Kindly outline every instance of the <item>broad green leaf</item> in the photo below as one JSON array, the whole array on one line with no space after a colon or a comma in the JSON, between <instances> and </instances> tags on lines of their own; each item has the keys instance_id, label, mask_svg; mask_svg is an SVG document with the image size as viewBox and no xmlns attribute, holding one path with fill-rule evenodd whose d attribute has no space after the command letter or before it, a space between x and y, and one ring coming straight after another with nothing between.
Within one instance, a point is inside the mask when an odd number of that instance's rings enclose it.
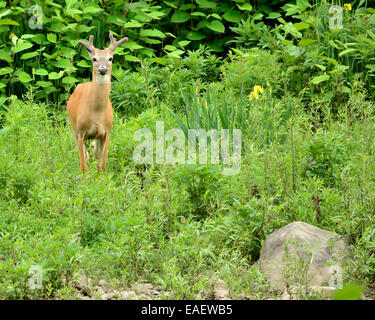
<instances>
[{"instance_id":1,"label":"broad green leaf","mask_svg":"<svg viewBox=\"0 0 375 320\"><path fill-rule=\"evenodd\" d=\"M18 76L18 79L23 83L27 83L31 81L32 81L32 80L31 76L27 73L22 71Z\"/></svg>"},{"instance_id":2,"label":"broad green leaf","mask_svg":"<svg viewBox=\"0 0 375 320\"><path fill-rule=\"evenodd\" d=\"M89 68L93 65L89 64L86 60L82 60L78 62L77 65L77 66L85 68Z\"/></svg>"},{"instance_id":3,"label":"broad green leaf","mask_svg":"<svg viewBox=\"0 0 375 320\"><path fill-rule=\"evenodd\" d=\"M155 56L155 50L150 48L144 48L140 50L139 53L146 56L150 58Z\"/></svg>"},{"instance_id":4,"label":"broad green leaf","mask_svg":"<svg viewBox=\"0 0 375 320\"><path fill-rule=\"evenodd\" d=\"M322 76L318 76L312 79L311 82L311 83L316 84L318 84L322 82L326 81L330 79L330 76L328 75L320 75Z\"/></svg>"},{"instance_id":5,"label":"broad green leaf","mask_svg":"<svg viewBox=\"0 0 375 320\"><path fill-rule=\"evenodd\" d=\"M18 40L16 45L15 48L14 52L17 53L28 49L32 47L33 45L32 43L21 40Z\"/></svg>"},{"instance_id":6,"label":"broad green leaf","mask_svg":"<svg viewBox=\"0 0 375 320\"><path fill-rule=\"evenodd\" d=\"M29 39L33 39L35 36L36 35L28 34L23 34L21 37L21 39L25 39L25 40Z\"/></svg>"},{"instance_id":7,"label":"broad green leaf","mask_svg":"<svg viewBox=\"0 0 375 320\"><path fill-rule=\"evenodd\" d=\"M171 1L163 1L166 5L172 7L173 8L177 8L176 3Z\"/></svg>"},{"instance_id":8,"label":"broad green leaf","mask_svg":"<svg viewBox=\"0 0 375 320\"><path fill-rule=\"evenodd\" d=\"M44 88L48 87L52 85L52 83L47 81L37 81L36 84L37 85Z\"/></svg>"},{"instance_id":9,"label":"broad green leaf","mask_svg":"<svg viewBox=\"0 0 375 320\"><path fill-rule=\"evenodd\" d=\"M178 49L174 46L170 45L166 45L164 48L164 50L171 51L177 50Z\"/></svg>"},{"instance_id":10,"label":"broad green leaf","mask_svg":"<svg viewBox=\"0 0 375 320\"><path fill-rule=\"evenodd\" d=\"M253 14L252 18L255 20L262 20L262 19L264 15L262 13L258 12L254 14Z\"/></svg>"},{"instance_id":11,"label":"broad green leaf","mask_svg":"<svg viewBox=\"0 0 375 320\"><path fill-rule=\"evenodd\" d=\"M90 6L86 6L83 11L85 15L86 14L95 14L99 13L104 10L103 9L99 7Z\"/></svg>"},{"instance_id":12,"label":"broad green leaf","mask_svg":"<svg viewBox=\"0 0 375 320\"><path fill-rule=\"evenodd\" d=\"M0 25L12 25L19 26L19 23L13 20L9 19L0 19Z\"/></svg>"},{"instance_id":13,"label":"broad green leaf","mask_svg":"<svg viewBox=\"0 0 375 320\"><path fill-rule=\"evenodd\" d=\"M241 13L238 11L230 10L226 12L222 17L227 21L235 23L239 23L241 18Z\"/></svg>"},{"instance_id":14,"label":"broad green leaf","mask_svg":"<svg viewBox=\"0 0 375 320\"><path fill-rule=\"evenodd\" d=\"M134 18L140 22L147 23L152 21L152 18L151 18L142 12L138 12Z\"/></svg>"},{"instance_id":15,"label":"broad green leaf","mask_svg":"<svg viewBox=\"0 0 375 320\"><path fill-rule=\"evenodd\" d=\"M206 17L206 14L205 14L201 12L194 12L190 14L192 15L190 16L195 16L200 17L198 16L202 17Z\"/></svg>"},{"instance_id":16,"label":"broad green leaf","mask_svg":"<svg viewBox=\"0 0 375 320\"><path fill-rule=\"evenodd\" d=\"M21 59L28 59L39 55L39 52L35 51L33 52L26 53L21 56Z\"/></svg>"},{"instance_id":17,"label":"broad green leaf","mask_svg":"<svg viewBox=\"0 0 375 320\"><path fill-rule=\"evenodd\" d=\"M83 11L78 9L66 8L65 10L65 14L72 17L75 15L82 15Z\"/></svg>"},{"instance_id":18,"label":"broad green leaf","mask_svg":"<svg viewBox=\"0 0 375 320\"><path fill-rule=\"evenodd\" d=\"M312 44L317 42L318 41L313 39L309 39L303 38L305 39L300 40L298 43L299 46L304 47L305 47Z\"/></svg>"},{"instance_id":19,"label":"broad green leaf","mask_svg":"<svg viewBox=\"0 0 375 320\"><path fill-rule=\"evenodd\" d=\"M198 5L200 8L207 9L216 9L216 3L212 1L204 0L195 0L195 1Z\"/></svg>"},{"instance_id":20,"label":"broad green leaf","mask_svg":"<svg viewBox=\"0 0 375 320\"><path fill-rule=\"evenodd\" d=\"M167 36L164 33L156 29L150 30L152 29L143 29L142 31L141 29L140 35L143 37L153 37L164 38Z\"/></svg>"},{"instance_id":21,"label":"broad green leaf","mask_svg":"<svg viewBox=\"0 0 375 320\"><path fill-rule=\"evenodd\" d=\"M221 18L218 14L214 13L212 14L211 14L207 17L212 17L218 20L221 20Z\"/></svg>"},{"instance_id":22,"label":"broad green leaf","mask_svg":"<svg viewBox=\"0 0 375 320\"><path fill-rule=\"evenodd\" d=\"M44 69L39 68L41 69L36 69L35 72L35 74L42 76L48 75L48 71Z\"/></svg>"},{"instance_id":23,"label":"broad green leaf","mask_svg":"<svg viewBox=\"0 0 375 320\"><path fill-rule=\"evenodd\" d=\"M5 50L3 47L0 51L0 60L4 60L9 63L13 61L12 56L12 54L10 50Z\"/></svg>"},{"instance_id":24,"label":"broad green leaf","mask_svg":"<svg viewBox=\"0 0 375 320\"><path fill-rule=\"evenodd\" d=\"M165 59L157 57L153 58L150 59L150 60L164 66L168 63L167 62Z\"/></svg>"},{"instance_id":25,"label":"broad green leaf","mask_svg":"<svg viewBox=\"0 0 375 320\"><path fill-rule=\"evenodd\" d=\"M53 64L54 66L59 68L62 69L67 69L71 67L72 65L71 61L67 59L63 58L58 59L55 63L54 61Z\"/></svg>"},{"instance_id":26,"label":"broad green leaf","mask_svg":"<svg viewBox=\"0 0 375 320\"><path fill-rule=\"evenodd\" d=\"M302 34L298 31L296 29L293 24L289 22L289 23L285 24L287 25L282 26L282 28L285 32L285 35L291 34L292 36L300 38L302 37Z\"/></svg>"},{"instance_id":27,"label":"broad green leaf","mask_svg":"<svg viewBox=\"0 0 375 320\"><path fill-rule=\"evenodd\" d=\"M165 35L169 36L173 38L176 38L176 36L169 32L165 32Z\"/></svg>"},{"instance_id":28,"label":"broad green leaf","mask_svg":"<svg viewBox=\"0 0 375 320\"><path fill-rule=\"evenodd\" d=\"M130 42L125 42L122 46L125 48L127 48L131 50L136 50L141 49L144 47L142 46L137 43L133 41L128 41Z\"/></svg>"},{"instance_id":29,"label":"broad green leaf","mask_svg":"<svg viewBox=\"0 0 375 320\"><path fill-rule=\"evenodd\" d=\"M167 55L171 57L180 58L180 57L184 52L184 51L177 49L177 50L170 52L166 53L169 54Z\"/></svg>"},{"instance_id":30,"label":"broad green leaf","mask_svg":"<svg viewBox=\"0 0 375 320\"><path fill-rule=\"evenodd\" d=\"M12 13L12 10L8 9L7 10L3 10L0 14L0 17L1 19L6 16Z\"/></svg>"},{"instance_id":31,"label":"broad green leaf","mask_svg":"<svg viewBox=\"0 0 375 320\"><path fill-rule=\"evenodd\" d=\"M164 12L154 11L156 12L152 12L148 14L150 17L156 20L160 20L162 17L166 16L166 13Z\"/></svg>"},{"instance_id":32,"label":"broad green leaf","mask_svg":"<svg viewBox=\"0 0 375 320\"><path fill-rule=\"evenodd\" d=\"M182 40L184 41L179 41L178 44L179 46L184 47L188 45L191 41L190 41Z\"/></svg>"},{"instance_id":33,"label":"broad green leaf","mask_svg":"<svg viewBox=\"0 0 375 320\"><path fill-rule=\"evenodd\" d=\"M348 87L343 85L342 88L342 90L344 93L351 94L351 89Z\"/></svg>"},{"instance_id":34,"label":"broad green leaf","mask_svg":"<svg viewBox=\"0 0 375 320\"><path fill-rule=\"evenodd\" d=\"M79 81L79 80L73 77L69 76L66 77L65 76L62 80L62 83L67 84L73 84Z\"/></svg>"},{"instance_id":35,"label":"broad green leaf","mask_svg":"<svg viewBox=\"0 0 375 320\"><path fill-rule=\"evenodd\" d=\"M48 79L52 80L56 80L61 78L63 76L64 72L65 71L60 71L59 73L53 72L49 73L48 78Z\"/></svg>"},{"instance_id":36,"label":"broad green leaf","mask_svg":"<svg viewBox=\"0 0 375 320\"><path fill-rule=\"evenodd\" d=\"M268 15L267 19L276 19L282 16L281 15L281 14L277 12L272 12Z\"/></svg>"},{"instance_id":37,"label":"broad green leaf","mask_svg":"<svg viewBox=\"0 0 375 320\"><path fill-rule=\"evenodd\" d=\"M190 18L190 14L188 12L184 11L176 11L172 16L170 21L173 23L182 23L188 21Z\"/></svg>"},{"instance_id":38,"label":"broad green leaf","mask_svg":"<svg viewBox=\"0 0 375 320\"><path fill-rule=\"evenodd\" d=\"M76 31L77 29L77 23L71 23L67 25L62 28L61 31L64 33L70 31Z\"/></svg>"},{"instance_id":39,"label":"broad green leaf","mask_svg":"<svg viewBox=\"0 0 375 320\"><path fill-rule=\"evenodd\" d=\"M219 21L218 20L214 20L210 22L206 22L206 27L214 31L219 33L223 33L225 32L225 28L223 24Z\"/></svg>"},{"instance_id":40,"label":"broad green leaf","mask_svg":"<svg viewBox=\"0 0 375 320\"><path fill-rule=\"evenodd\" d=\"M79 33L85 33L89 32L96 27L92 26L89 26L81 24L82 25L79 25L77 29Z\"/></svg>"},{"instance_id":41,"label":"broad green leaf","mask_svg":"<svg viewBox=\"0 0 375 320\"><path fill-rule=\"evenodd\" d=\"M301 53L301 50L304 49L297 46L290 44L289 44L287 48L288 52L289 55L295 57L299 57Z\"/></svg>"},{"instance_id":42,"label":"broad green leaf","mask_svg":"<svg viewBox=\"0 0 375 320\"><path fill-rule=\"evenodd\" d=\"M128 22L123 26L126 28L139 28L143 26L144 25L140 23L140 22L136 20L132 20Z\"/></svg>"},{"instance_id":43,"label":"broad green leaf","mask_svg":"<svg viewBox=\"0 0 375 320\"><path fill-rule=\"evenodd\" d=\"M12 68L8 67L3 67L5 68L1 68L0 71L0 76L3 75L12 73L14 70Z\"/></svg>"},{"instance_id":44,"label":"broad green leaf","mask_svg":"<svg viewBox=\"0 0 375 320\"><path fill-rule=\"evenodd\" d=\"M202 33L195 31L190 31L186 36L187 39L192 40L198 41L203 39L206 38L206 35Z\"/></svg>"},{"instance_id":45,"label":"broad green leaf","mask_svg":"<svg viewBox=\"0 0 375 320\"><path fill-rule=\"evenodd\" d=\"M53 92L57 91L57 88L53 87L55 86L50 86L46 88L45 87L44 91L47 95Z\"/></svg>"},{"instance_id":46,"label":"broad green leaf","mask_svg":"<svg viewBox=\"0 0 375 320\"><path fill-rule=\"evenodd\" d=\"M143 37L142 39L145 43L152 44L160 44L161 42L160 40L156 39L149 38L147 37Z\"/></svg>"},{"instance_id":47,"label":"broad green leaf","mask_svg":"<svg viewBox=\"0 0 375 320\"><path fill-rule=\"evenodd\" d=\"M57 43L57 38L56 34L49 33L48 35L47 33L47 40L53 43Z\"/></svg>"},{"instance_id":48,"label":"broad green leaf","mask_svg":"<svg viewBox=\"0 0 375 320\"><path fill-rule=\"evenodd\" d=\"M130 55L125 55L125 59L128 61L136 62L140 62L141 60L137 57Z\"/></svg>"},{"instance_id":49,"label":"broad green leaf","mask_svg":"<svg viewBox=\"0 0 375 320\"><path fill-rule=\"evenodd\" d=\"M300 22L298 23L294 23L293 25L296 29L298 31L304 30L309 28L311 26L308 23L304 22Z\"/></svg>"},{"instance_id":50,"label":"broad green leaf","mask_svg":"<svg viewBox=\"0 0 375 320\"><path fill-rule=\"evenodd\" d=\"M36 43L40 45L44 42L46 41L46 36L43 34L39 33L35 35L34 36L31 40Z\"/></svg>"},{"instance_id":51,"label":"broad green leaf","mask_svg":"<svg viewBox=\"0 0 375 320\"><path fill-rule=\"evenodd\" d=\"M71 59L77 54L77 51L75 49L67 47L62 47L60 50L60 54L61 56L66 58Z\"/></svg>"},{"instance_id":52,"label":"broad green leaf","mask_svg":"<svg viewBox=\"0 0 375 320\"><path fill-rule=\"evenodd\" d=\"M245 3L243 4L237 4L238 8L241 10L247 11L251 11L252 9L252 5L249 3Z\"/></svg>"}]
</instances>

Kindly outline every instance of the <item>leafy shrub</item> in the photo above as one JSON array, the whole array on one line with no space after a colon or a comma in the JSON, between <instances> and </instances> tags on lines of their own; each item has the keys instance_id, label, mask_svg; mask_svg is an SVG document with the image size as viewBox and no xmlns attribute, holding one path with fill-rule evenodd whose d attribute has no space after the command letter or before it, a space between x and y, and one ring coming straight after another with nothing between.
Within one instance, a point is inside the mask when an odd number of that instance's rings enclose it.
<instances>
[{"instance_id":1,"label":"leafy shrub","mask_svg":"<svg viewBox=\"0 0 375 320\"><path fill-rule=\"evenodd\" d=\"M141 113L146 109L147 94L145 81L142 75L138 72L130 72L128 69L123 75L121 79L112 83L111 89L111 101L115 110L116 110L127 116L135 116Z\"/></svg>"},{"instance_id":2,"label":"leafy shrub","mask_svg":"<svg viewBox=\"0 0 375 320\"><path fill-rule=\"evenodd\" d=\"M338 177L342 168L344 167L348 160L347 152L344 146L337 141L331 141L321 134L318 134L310 143L307 148L307 160L304 168L303 175L305 178L315 176L320 177L324 181L327 186L332 186L336 185Z\"/></svg>"},{"instance_id":3,"label":"leafy shrub","mask_svg":"<svg viewBox=\"0 0 375 320\"><path fill-rule=\"evenodd\" d=\"M190 209L193 215L198 218L203 218L210 214L213 214L216 207L217 197L221 188L225 186L226 182L221 176L220 168L219 167L203 165L186 165L178 168L175 174L177 181L186 188L189 198Z\"/></svg>"},{"instance_id":4,"label":"leafy shrub","mask_svg":"<svg viewBox=\"0 0 375 320\"><path fill-rule=\"evenodd\" d=\"M97 240L98 242L99 236L99 235L103 233L104 232L104 228L99 218L93 215L85 215L82 220L81 232L80 239L82 245L84 246L88 246L90 247L94 245Z\"/></svg>"},{"instance_id":5,"label":"leafy shrub","mask_svg":"<svg viewBox=\"0 0 375 320\"><path fill-rule=\"evenodd\" d=\"M257 48L246 51L237 51L238 55L229 54L229 61L222 66L222 80L225 88L232 90L236 93L240 93L242 89L245 92L250 92L255 85L262 85L266 87L272 87L273 92L276 94L281 94L283 87L280 81L281 65L278 61L280 56Z\"/></svg>"}]
</instances>

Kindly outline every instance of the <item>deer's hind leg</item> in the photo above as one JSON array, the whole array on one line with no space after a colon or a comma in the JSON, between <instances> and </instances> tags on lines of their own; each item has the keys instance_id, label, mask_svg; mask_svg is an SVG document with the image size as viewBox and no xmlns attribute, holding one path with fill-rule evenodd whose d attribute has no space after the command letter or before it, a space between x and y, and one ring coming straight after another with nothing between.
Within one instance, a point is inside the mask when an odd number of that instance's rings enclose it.
<instances>
[{"instance_id":1,"label":"deer's hind leg","mask_svg":"<svg viewBox=\"0 0 375 320\"><path fill-rule=\"evenodd\" d=\"M94 151L95 159L99 160L101 158L101 154L102 150L101 152L102 147L101 140L99 139L94 139L91 145L91 147L92 147Z\"/></svg>"}]
</instances>

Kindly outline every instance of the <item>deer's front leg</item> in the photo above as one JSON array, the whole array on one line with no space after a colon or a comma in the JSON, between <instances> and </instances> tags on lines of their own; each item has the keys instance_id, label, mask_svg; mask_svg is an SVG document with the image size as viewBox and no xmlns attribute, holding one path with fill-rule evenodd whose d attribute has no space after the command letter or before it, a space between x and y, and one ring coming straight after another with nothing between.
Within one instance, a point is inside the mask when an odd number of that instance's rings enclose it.
<instances>
[{"instance_id":1,"label":"deer's front leg","mask_svg":"<svg viewBox=\"0 0 375 320\"><path fill-rule=\"evenodd\" d=\"M79 154L80 162L80 169L81 169L84 174L86 170L85 165L85 149L84 145L85 145L84 137L82 134L78 134L78 142L77 140Z\"/></svg>"},{"instance_id":2,"label":"deer's front leg","mask_svg":"<svg viewBox=\"0 0 375 320\"><path fill-rule=\"evenodd\" d=\"M100 143L101 159L100 164L98 168L100 170L105 171L106 159L108 149L109 145L109 139L110 137L109 132L107 132L104 139L101 139Z\"/></svg>"}]
</instances>

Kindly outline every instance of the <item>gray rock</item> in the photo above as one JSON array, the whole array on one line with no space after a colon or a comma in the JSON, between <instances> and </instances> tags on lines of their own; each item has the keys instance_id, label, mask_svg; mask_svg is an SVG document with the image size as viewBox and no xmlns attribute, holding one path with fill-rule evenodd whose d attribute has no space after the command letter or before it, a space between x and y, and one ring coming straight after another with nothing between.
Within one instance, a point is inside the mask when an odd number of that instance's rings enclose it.
<instances>
[{"instance_id":1,"label":"gray rock","mask_svg":"<svg viewBox=\"0 0 375 320\"><path fill-rule=\"evenodd\" d=\"M274 232L265 239L261 252L260 259L260 267L270 282L271 288L283 290L293 285L304 286L306 290L312 286L327 286L339 288L342 284L342 265L348 253L348 248L343 240L335 233L321 229L303 222L293 222L282 228Z\"/></svg>"}]
</instances>

